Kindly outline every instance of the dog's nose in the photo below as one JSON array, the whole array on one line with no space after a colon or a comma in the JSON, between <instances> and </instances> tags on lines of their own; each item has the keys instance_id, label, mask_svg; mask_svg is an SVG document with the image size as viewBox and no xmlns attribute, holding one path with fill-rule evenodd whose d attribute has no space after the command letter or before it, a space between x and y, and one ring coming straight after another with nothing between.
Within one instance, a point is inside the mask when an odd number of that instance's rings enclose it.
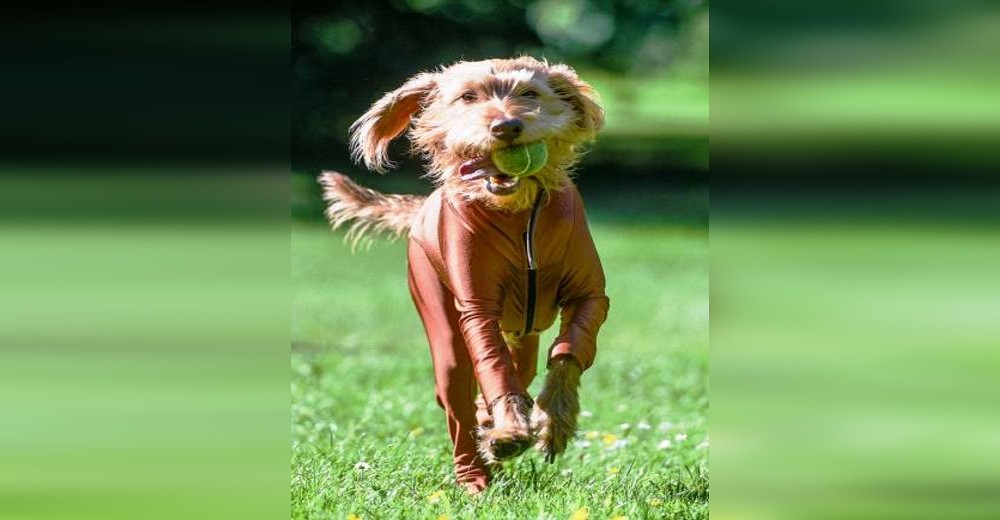
<instances>
[{"instance_id":1,"label":"dog's nose","mask_svg":"<svg viewBox=\"0 0 1000 520\"><path fill-rule=\"evenodd\" d=\"M521 120L517 119L506 119L493 122L490 127L491 134L496 138L507 141L512 141L521 135L524 126Z\"/></svg>"}]
</instances>

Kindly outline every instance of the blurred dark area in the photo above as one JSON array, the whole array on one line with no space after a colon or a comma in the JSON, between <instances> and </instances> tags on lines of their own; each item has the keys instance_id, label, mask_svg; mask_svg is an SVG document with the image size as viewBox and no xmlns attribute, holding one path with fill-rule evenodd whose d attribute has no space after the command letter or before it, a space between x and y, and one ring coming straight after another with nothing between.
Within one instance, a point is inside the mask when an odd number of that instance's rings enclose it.
<instances>
[{"instance_id":1,"label":"blurred dark area","mask_svg":"<svg viewBox=\"0 0 1000 520\"><path fill-rule=\"evenodd\" d=\"M57 11L5 17L0 23L0 63L5 73L0 85L0 112L5 120L0 131L0 152L7 168L19 169L24 165L47 165L52 172L87 165L168 166L239 165L283 165L288 159L287 95L288 91L287 66L289 28L286 15L247 10L237 14L164 11L151 7L141 11L124 9L102 14L97 8L81 12Z\"/></svg>"},{"instance_id":2,"label":"blurred dark area","mask_svg":"<svg viewBox=\"0 0 1000 520\"><path fill-rule=\"evenodd\" d=\"M653 221L705 227L708 222L708 2L699 0L667 1L595 0L402 0L377 3L353 0L316 6L294 6L292 12L292 215L302 219L320 219L323 211L315 178L322 170L336 170L356 177L367 186L391 192L430 192L430 183L419 178L424 172L419 159L409 156L405 137L392 144L391 155L401 166L383 177L351 162L348 150L348 127L377 99L417 73L460 61L529 55L571 65L600 92L608 123L579 167L578 182L591 210L609 220L628 222Z\"/></svg>"},{"instance_id":3,"label":"blurred dark area","mask_svg":"<svg viewBox=\"0 0 1000 520\"><path fill-rule=\"evenodd\" d=\"M12 13L0 21L0 65L5 73L0 88L0 221L29 224L191 222L281 221L288 218L288 50L290 30L287 14L247 9L240 12L183 12L151 6L102 12L93 6L75 10L41 9L33 13Z\"/></svg>"}]
</instances>

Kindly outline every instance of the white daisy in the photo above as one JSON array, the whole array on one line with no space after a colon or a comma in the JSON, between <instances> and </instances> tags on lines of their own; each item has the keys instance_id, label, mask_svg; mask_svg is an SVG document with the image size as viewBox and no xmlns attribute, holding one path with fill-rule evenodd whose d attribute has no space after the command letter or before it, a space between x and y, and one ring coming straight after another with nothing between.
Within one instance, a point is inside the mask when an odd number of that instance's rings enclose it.
<instances>
[{"instance_id":1,"label":"white daisy","mask_svg":"<svg viewBox=\"0 0 1000 520\"><path fill-rule=\"evenodd\" d=\"M658 445L658 449L663 450L668 449L672 446L672 442L668 439L663 439Z\"/></svg>"}]
</instances>

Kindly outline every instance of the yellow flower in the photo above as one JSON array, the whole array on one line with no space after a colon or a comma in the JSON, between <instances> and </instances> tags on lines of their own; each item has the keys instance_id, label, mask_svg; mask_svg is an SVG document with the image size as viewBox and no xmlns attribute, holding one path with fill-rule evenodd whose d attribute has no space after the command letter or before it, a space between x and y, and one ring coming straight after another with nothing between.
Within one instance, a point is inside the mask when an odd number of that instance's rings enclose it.
<instances>
[{"instance_id":1,"label":"yellow flower","mask_svg":"<svg viewBox=\"0 0 1000 520\"><path fill-rule=\"evenodd\" d=\"M592 440L597 438L600 434L596 431L590 431L586 432L585 437L588 440Z\"/></svg>"},{"instance_id":2,"label":"yellow flower","mask_svg":"<svg viewBox=\"0 0 1000 520\"><path fill-rule=\"evenodd\" d=\"M435 504L441 501L445 491L437 490L428 495L425 499L430 503Z\"/></svg>"},{"instance_id":3,"label":"yellow flower","mask_svg":"<svg viewBox=\"0 0 1000 520\"><path fill-rule=\"evenodd\" d=\"M618 515L610 518L610 520L628 520L628 517L626 516Z\"/></svg>"},{"instance_id":4,"label":"yellow flower","mask_svg":"<svg viewBox=\"0 0 1000 520\"><path fill-rule=\"evenodd\" d=\"M611 467L608 469L608 473L611 475L616 475L619 473L620 469L619 467Z\"/></svg>"},{"instance_id":5,"label":"yellow flower","mask_svg":"<svg viewBox=\"0 0 1000 520\"><path fill-rule=\"evenodd\" d=\"M618 439L616 435L608 433L602 437L602 441L605 446L610 446L614 444Z\"/></svg>"},{"instance_id":6,"label":"yellow flower","mask_svg":"<svg viewBox=\"0 0 1000 520\"><path fill-rule=\"evenodd\" d=\"M446 514L442 514L437 517L437 520L449 520L449 518Z\"/></svg>"},{"instance_id":7,"label":"yellow flower","mask_svg":"<svg viewBox=\"0 0 1000 520\"><path fill-rule=\"evenodd\" d=\"M421 435L424 431L424 428L420 427L417 427L410 431L410 437L417 437Z\"/></svg>"},{"instance_id":8,"label":"yellow flower","mask_svg":"<svg viewBox=\"0 0 1000 520\"><path fill-rule=\"evenodd\" d=\"M585 507L581 507L574 512L569 518L569 520L589 520L589 510Z\"/></svg>"},{"instance_id":9,"label":"yellow flower","mask_svg":"<svg viewBox=\"0 0 1000 520\"><path fill-rule=\"evenodd\" d=\"M363 519L359 516L353 513L351 513L347 515L346 520L361 520Z\"/></svg>"},{"instance_id":10,"label":"yellow flower","mask_svg":"<svg viewBox=\"0 0 1000 520\"><path fill-rule=\"evenodd\" d=\"M662 500L654 498L652 499L647 500L648 505L655 507L662 505Z\"/></svg>"}]
</instances>

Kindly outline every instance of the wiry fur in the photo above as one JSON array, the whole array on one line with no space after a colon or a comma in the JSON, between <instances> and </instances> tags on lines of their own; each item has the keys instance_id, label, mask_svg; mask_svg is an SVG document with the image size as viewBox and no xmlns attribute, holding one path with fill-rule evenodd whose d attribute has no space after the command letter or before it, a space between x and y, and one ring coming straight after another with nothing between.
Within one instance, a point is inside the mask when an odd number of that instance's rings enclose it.
<instances>
[{"instance_id":1,"label":"wiry fur","mask_svg":"<svg viewBox=\"0 0 1000 520\"><path fill-rule=\"evenodd\" d=\"M421 72L379 100L351 126L351 148L353 157L375 171L382 172L394 165L387 155L389 143L407 131L412 150L426 161L428 178L438 186L444 186L450 196L479 201L496 210L517 211L530 207L539 189L559 190L568 185L571 173L586 144L592 140L604 122L603 109L598 105L596 91L567 66L539 61L529 56L513 59L498 59L473 62L460 62L433 72ZM503 145L489 132L489 122L499 118L518 118L524 122L524 132L516 143L544 140L548 146L548 162L543 169L521 184L515 193L503 196L493 194L486 190L482 181L463 181L457 173L461 164L470 159L488 155L493 149ZM467 104L458 100L463 93L470 90L477 93L479 101ZM531 89L539 95L534 99L527 99L517 94Z\"/></svg>"},{"instance_id":2,"label":"wiry fur","mask_svg":"<svg viewBox=\"0 0 1000 520\"><path fill-rule=\"evenodd\" d=\"M556 456L564 452L569 441L575 436L577 429L577 418L580 410L578 394L578 390L581 368L576 360L568 356L560 356L552 361L542 390L537 398L531 419L533 431L537 438L536 448L543 454L548 462L553 462Z\"/></svg>"},{"instance_id":3,"label":"wiry fur","mask_svg":"<svg viewBox=\"0 0 1000 520\"><path fill-rule=\"evenodd\" d=\"M415 76L394 91L387 93L353 124L350 129L352 158L356 161L365 163L368 168L383 173L394 165L387 155L389 143L408 129L412 118L420 108L422 103L429 97L435 87L434 74L423 73Z\"/></svg>"},{"instance_id":4,"label":"wiry fur","mask_svg":"<svg viewBox=\"0 0 1000 520\"><path fill-rule=\"evenodd\" d=\"M490 409L492 424L481 426L478 430L478 451L486 464L496 464L503 461L521 454L535 442L530 421L532 402L527 396L516 394L509 394L496 399Z\"/></svg>"},{"instance_id":5,"label":"wiry fur","mask_svg":"<svg viewBox=\"0 0 1000 520\"><path fill-rule=\"evenodd\" d=\"M357 185L344 175L336 172L323 172L318 180L323 187L323 197L328 205L325 213L331 225L335 229L350 222L345 239L352 243L352 247L356 247L358 243L380 233L386 233L395 238L405 236L409 231L412 220L427 197L411 195L388 195Z\"/></svg>"}]
</instances>

